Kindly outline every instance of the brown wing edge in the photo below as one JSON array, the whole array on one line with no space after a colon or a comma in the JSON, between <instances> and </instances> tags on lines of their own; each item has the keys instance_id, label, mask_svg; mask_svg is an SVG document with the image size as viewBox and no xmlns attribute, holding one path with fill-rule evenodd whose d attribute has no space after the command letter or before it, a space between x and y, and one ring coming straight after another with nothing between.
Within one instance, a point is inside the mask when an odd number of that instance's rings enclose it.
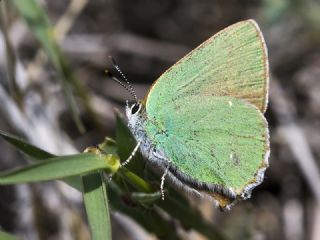
<instances>
[{"instance_id":1,"label":"brown wing edge","mask_svg":"<svg viewBox=\"0 0 320 240\"><path fill-rule=\"evenodd\" d=\"M263 51L263 55L264 69L265 75L264 98L262 104L262 106L257 106L259 110L263 113L266 111L268 103L269 81L269 69L268 54L266 44L264 38L260 29L257 23L254 19L250 19L242 21L241 21L231 25L219 31L208 39L202 43L197 47L188 53L163 73L159 76L159 77L150 87L148 92L142 101L142 102L146 107L147 105L148 97L160 77L170 71L178 64L182 61L200 48L203 47L223 32L229 30L227 29L233 28L245 22L252 24L254 27L260 40Z\"/></svg>"},{"instance_id":2,"label":"brown wing edge","mask_svg":"<svg viewBox=\"0 0 320 240\"><path fill-rule=\"evenodd\" d=\"M246 20L249 22L255 27L257 34L261 41L261 46L263 50L263 58L264 66L265 78L264 95L263 104L261 109L259 108L262 113L265 113L267 108L268 103L269 89L269 83L270 79L269 68L268 53L266 43L261 30L256 21L252 19Z\"/></svg>"}]
</instances>

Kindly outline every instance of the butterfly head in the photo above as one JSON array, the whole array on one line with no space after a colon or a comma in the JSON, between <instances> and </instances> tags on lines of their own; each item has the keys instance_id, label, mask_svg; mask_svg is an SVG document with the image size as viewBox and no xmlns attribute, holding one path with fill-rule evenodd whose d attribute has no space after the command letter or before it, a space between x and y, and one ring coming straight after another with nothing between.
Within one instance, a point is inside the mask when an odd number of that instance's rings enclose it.
<instances>
[{"instance_id":1,"label":"butterfly head","mask_svg":"<svg viewBox=\"0 0 320 240\"><path fill-rule=\"evenodd\" d=\"M140 101L136 102L132 103L134 104L129 105L128 101L126 107L126 114L128 121L128 125L132 132L134 133L137 131L141 130L142 126L143 128L143 123L145 119L144 117L145 115L144 106L142 102Z\"/></svg>"},{"instance_id":2,"label":"butterfly head","mask_svg":"<svg viewBox=\"0 0 320 240\"><path fill-rule=\"evenodd\" d=\"M143 107L141 102L140 101L136 102L135 102L132 104L130 106L127 100L126 107L126 115L128 119L135 118L139 117L138 116L141 112Z\"/></svg>"}]
</instances>

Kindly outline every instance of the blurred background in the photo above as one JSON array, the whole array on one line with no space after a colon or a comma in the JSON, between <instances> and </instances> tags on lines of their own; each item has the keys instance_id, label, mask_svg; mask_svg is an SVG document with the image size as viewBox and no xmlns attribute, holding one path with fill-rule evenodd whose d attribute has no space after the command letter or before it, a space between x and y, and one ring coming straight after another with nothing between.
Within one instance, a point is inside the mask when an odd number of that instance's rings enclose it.
<instances>
[{"instance_id":1,"label":"blurred background","mask_svg":"<svg viewBox=\"0 0 320 240\"><path fill-rule=\"evenodd\" d=\"M223 213L204 200L190 199L203 213L203 218L215 225L218 230L232 239L314 239L320 239L320 178L319 174L320 150L320 2L316 0L272 0L268 1L250 0L204 0L194 1L172 0L104 0L36 1L45 12L44 16L34 14L34 4L29 5L29 15L23 15L18 5L26 0L6 1L2 0L0 4L1 17L0 48L0 129L19 135L35 145L58 155L74 153L100 142L107 136L113 137L115 133L114 107L123 112L126 99L131 99L130 95L120 86L107 77L104 69L114 70L108 56L112 55L134 87L139 98L143 98L151 85L159 75L187 53L219 30L238 21L253 18L260 25L268 46L271 76L269 105L266 116L270 125L271 145L270 168L266 171L265 181L253 191L252 199L237 204L230 212ZM24 239L89 239L89 232L80 194L62 183L50 182L38 184L9 186L0 186L0 229L16 234ZM111 215L114 239L157 239L155 235L146 231L131 219L114 210ZM28 163L27 159L6 143L0 139L0 171ZM181 232L181 239L207 239L191 229ZM27 21L32 14L40 20L35 22ZM52 27L49 33L42 30Z\"/></svg>"}]
</instances>

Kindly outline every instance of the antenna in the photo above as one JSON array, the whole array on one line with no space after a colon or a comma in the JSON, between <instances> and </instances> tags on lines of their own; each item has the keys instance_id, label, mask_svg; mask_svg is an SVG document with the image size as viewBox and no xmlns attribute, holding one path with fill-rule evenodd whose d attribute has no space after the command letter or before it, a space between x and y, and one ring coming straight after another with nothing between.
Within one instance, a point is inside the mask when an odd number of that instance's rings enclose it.
<instances>
[{"instance_id":1,"label":"antenna","mask_svg":"<svg viewBox=\"0 0 320 240\"><path fill-rule=\"evenodd\" d=\"M109 70L106 69L105 72L111 79L120 85L128 91L135 100L137 103L137 99L136 96L127 85L122 82L120 81L122 80L120 80L114 76L112 74Z\"/></svg>"},{"instance_id":2,"label":"antenna","mask_svg":"<svg viewBox=\"0 0 320 240\"><path fill-rule=\"evenodd\" d=\"M110 58L115 69L119 72L123 79L126 83L128 85L124 86L125 84L118 79L114 77L112 79L119 83L122 86L128 91L129 91L134 98L137 103L138 101L138 100L135 92L132 86L124 74L121 70L120 68L113 57L111 56L108 57Z\"/></svg>"}]
</instances>

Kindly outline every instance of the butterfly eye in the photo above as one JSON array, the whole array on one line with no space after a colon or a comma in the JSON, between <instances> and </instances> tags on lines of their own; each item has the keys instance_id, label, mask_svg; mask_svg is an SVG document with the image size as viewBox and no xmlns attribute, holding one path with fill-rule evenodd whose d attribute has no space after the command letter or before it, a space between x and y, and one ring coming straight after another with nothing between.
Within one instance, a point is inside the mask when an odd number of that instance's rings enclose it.
<instances>
[{"instance_id":1,"label":"butterfly eye","mask_svg":"<svg viewBox=\"0 0 320 240\"><path fill-rule=\"evenodd\" d=\"M133 115L135 114L139 111L140 107L140 104L136 103L132 106L131 110L131 114Z\"/></svg>"}]
</instances>

